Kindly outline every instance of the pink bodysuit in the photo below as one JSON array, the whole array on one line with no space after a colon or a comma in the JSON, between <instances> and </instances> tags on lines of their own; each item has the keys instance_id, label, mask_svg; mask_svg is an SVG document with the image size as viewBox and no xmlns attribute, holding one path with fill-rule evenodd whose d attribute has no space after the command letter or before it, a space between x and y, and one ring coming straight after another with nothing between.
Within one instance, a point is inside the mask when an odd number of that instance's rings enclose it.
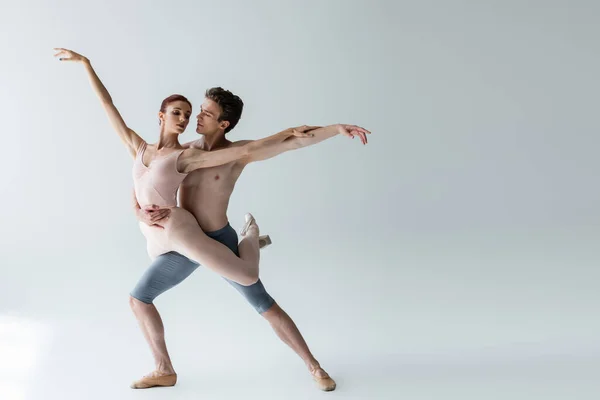
<instances>
[{"instance_id":1,"label":"pink bodysuit","mask_svg":"<svg viewBox=\"0 0 600 400\"><path fill-rule=\"evenodd\" d=\"M133 168L133 175L135 191L138 203L142 207L153 205L157 205L163 208L177 207L177 192L180 185L188 174L177 172L177 162L178 158L184 150L175 151L164 156L154 158L148 167L143 164L143 156L148 143L142 142L138 149Z\"/></svg>"},{"instance_id":2,"label":"pink bodysuit","mask_svg":"<svg viewBox=\"0 0 600 400\"><path fill-rule=\"evenodd\" d=\"M177 192L180 185L188 174L177 171L177 162L178 158L184 150L175 151L163 156L155 156L147 167L143 162L143 156L147 146L147 142L142 142L138 149L132 170L136 197L139 205L143 208L147 206L156 205L162 208L172 208L170 217L166 220L161 221L162 229L140 222L139 226L147 241L147 249L149 256L153 259L159 255L172 251L177 251L188 256L186 249L182 244L185 236L194 237L199 235L191 233L200 229L196 220L191 213L177 207Z\"/></svg>"}]
</instances>

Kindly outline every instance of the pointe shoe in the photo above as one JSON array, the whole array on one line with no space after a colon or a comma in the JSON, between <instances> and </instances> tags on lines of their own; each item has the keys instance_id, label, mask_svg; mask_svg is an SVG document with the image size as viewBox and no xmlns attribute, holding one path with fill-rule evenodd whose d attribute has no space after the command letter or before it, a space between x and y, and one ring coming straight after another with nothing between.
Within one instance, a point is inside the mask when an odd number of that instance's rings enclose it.
<instances>
[{"instance_id":1,"label":"pointe shoe","mask_svg":"<svg viewBox=\"0 0 600 400\"><path fill-rule=\"evenodd\" d=\"M247 233L247 231L252 223L256 222L255 221L254 217L249 213L248 212L245 216L245 224L242 228L240 232L240 236L245 236Z\"/></svg>"},{"instance_id":2,"label":"pointe shoe","mask_svg":"<svg viewBox=\"0 0 600 400\"><path fill-rule=\"evenodd\" d=\"M246 220L245 224L240 232L240 236L244 236L246 235L249 228L252 223L255 223L255 218L249 213L244 216ZM259 248L263 248L268 246L272 244L272 241L269 235L261 235L263 236L259 236Z\"/></svg>"},{"instance_id":3,"label":"pointe shoe","mask_svg":"<svg viewBox=\"0 0 600 400\"><path fill-rule=\"evenodd\" d=\"M177 381L177 374L168 374L170 375L154 376L147 376L140 379L132 383L130 386L133 389L144 389L154 387L165 387L174 386Z\"/></svg>"},{"instance_id":4,"label":"pointe shoe","mask_svg":"<svg viewBox=\"0 0 600 400\"><path fill-rule=\"evenodd\" d=\"M259 236L259 248L261 248L261 249L268 246L272 244L272 243L271 239L269 235L262 235L264 236Z\"/></svg>"},{"instance_id":5,"label":"pointe shoe","mask_svg":"<svg viewBox=\"0 0 600 400\"><path fill-rule=\"evenodd\" d=\"M331 391L335 390L336 386L336 382L328 375L326 371L322 370L322 368L318 368L310 372L312 373L311 374L317 387L317 388L323 391ZM314 373L319 369L320 369L325 373L325 377L319 377Z\"/></svg>"}]
</instances>

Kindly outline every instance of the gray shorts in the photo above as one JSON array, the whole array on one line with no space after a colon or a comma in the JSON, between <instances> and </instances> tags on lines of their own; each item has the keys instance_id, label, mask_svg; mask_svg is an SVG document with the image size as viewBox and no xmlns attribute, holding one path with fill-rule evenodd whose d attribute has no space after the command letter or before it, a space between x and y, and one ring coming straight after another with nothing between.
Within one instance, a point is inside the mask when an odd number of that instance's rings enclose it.
<instances>
[{"instance_id":1,"label":"gray shorts","mask_svg":"<svg viewBox=\"0 0 600 400\"><path fill-rule=\"evenodd\" d=\"M180 283L198 268L199 264L176 252L169 252L156 258L142 276L130 295L138 300L148 304L152 303L155 298L164 292ZM273 299L266 291L260 279L252 285L244 286L230 280L223 278L247 299L246 300L260 313L267 311L274 303ZM230 248L238 257L238 237L236 232L228 223L224 228L211 232L206 232L206 235Z\"/></svg>"}]
</instances>

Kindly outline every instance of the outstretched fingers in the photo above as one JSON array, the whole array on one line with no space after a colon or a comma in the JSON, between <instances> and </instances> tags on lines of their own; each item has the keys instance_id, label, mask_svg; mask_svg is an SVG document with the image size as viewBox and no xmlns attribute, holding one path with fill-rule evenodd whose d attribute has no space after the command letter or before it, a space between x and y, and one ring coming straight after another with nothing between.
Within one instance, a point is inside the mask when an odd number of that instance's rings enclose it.
<instances>
[{"instance_id":1,"label":"outstretched fingers","mask_svg":"<svg viewBox=\"0 0 600 400\"><path fill-rule=\"evenodd\" d=\"M60 61L85 61L86 59L85 57L71 50L70 50L63 48L54 48L53 50L57 52L54 55L55 58L58 57Z\"/></svg>"},{"instance_id":2,"label":"outstretched fingers","mask_svg":"<svg viewBox=\"0 0 600 400\"><path fill-rule=\"evenodd\" d=\"M346 130L350 132L351 137L357 136L359 137L363 145L368 143L367 134L368 136L371 132L361 127L354 125L349 125L345 126Z\"/></svg>"}]
</instances>

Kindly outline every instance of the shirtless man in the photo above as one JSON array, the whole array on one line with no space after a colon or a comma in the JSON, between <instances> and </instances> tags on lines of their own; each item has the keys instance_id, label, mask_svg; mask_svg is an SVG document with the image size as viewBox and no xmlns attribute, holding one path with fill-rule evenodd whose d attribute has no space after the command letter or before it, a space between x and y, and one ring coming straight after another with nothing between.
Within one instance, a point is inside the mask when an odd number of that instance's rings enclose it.
<instances>
[{"instance_id":1,"label":"shirtless man","mask_svg":"<svg viewBox=\"0 0 600 400\"><path fill-rule=\"evenodd\" d=\"M294 137L250 155L245 159L216 167L197 170L189 174L181 185L179 193L180 206L192 213L205 233L229 247L234 253L238 254L238 240L236 232L229 224L227 216L228 204L236 182L247 164L267 159L287 151L312 145L339 134L353 138L357 135L363 144L367 143L366 135L371 132L357 126L337 124L325 127L305 127L290 128L313 133L312 137ZM155 371L132 384L132 388L146 388L156 386L173 386L176 382L176 375L166 348L163 323L152 301L160 294L181 282L200 265L177 253L171 252L156 258L130 294L130 305L152 350L156 365ZM313 355L292 319L268 294L260 280L249 286L244 286L226 279L269 323L280 339L302 358L319 389L326 391L335 390L336 383L321 366ZM239 97L220 87L207 90L200 112L197 116L197 133L204 137L188 145L207 151L248 144L248 140L231 142L224 136L237 125L242 113L243 103ZM160 230L160 219L168 218L169 210L154 208L140 209L134 196L134 205L137 218L149 225L154 225Z\"/></svg>"}]
</instances>

